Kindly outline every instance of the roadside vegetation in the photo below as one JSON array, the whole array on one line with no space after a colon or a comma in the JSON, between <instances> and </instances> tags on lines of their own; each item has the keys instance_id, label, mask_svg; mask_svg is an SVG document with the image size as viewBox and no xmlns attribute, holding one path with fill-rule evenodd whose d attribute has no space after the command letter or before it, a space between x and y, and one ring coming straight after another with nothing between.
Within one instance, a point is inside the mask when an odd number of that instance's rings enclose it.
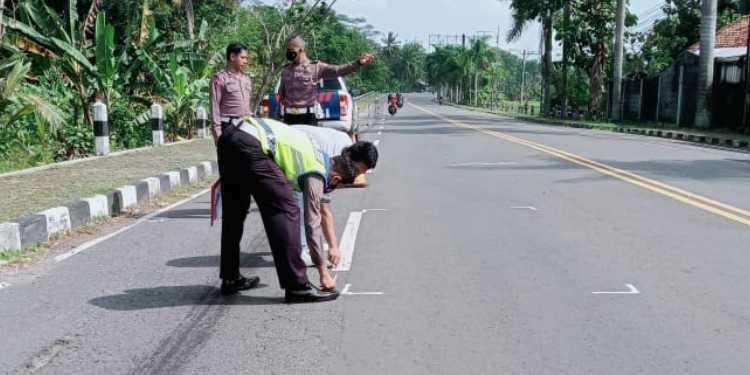
<instances>
[{"instance_id":1,"label":"roadside vegetation","mask_svg":"<svg viewBox=\"0 0 750 375\"><path fill-rule=\"evenodd\" d=\"M253 103L257 104L274 83L284 63L285 40L291 33L300 32L309 40L311 57L334 63L352 62L362 51L376 50L380 58L349 79L349 85L361 92L420 89L424 83L423 64L426 53L420 45L411 43L401 44L394 33L383 34L363 20L335 13L335 2L294 0L272 5L255 1L219 0L130 0L112 1L90 0L0 0L0 65L0 173L90 155L94 148L93 121L89 108L97 99L108 105L111 144L114 150L141 147L151 143L151 134L148 112L152 102L162 103L166 114L165 131L169 141L192 138L196 107L207 105L207 85L212 74L224 64L223 48L232 40L249 44L251 54L249 71L254 83Z\"/></svg>"}]
</instances>

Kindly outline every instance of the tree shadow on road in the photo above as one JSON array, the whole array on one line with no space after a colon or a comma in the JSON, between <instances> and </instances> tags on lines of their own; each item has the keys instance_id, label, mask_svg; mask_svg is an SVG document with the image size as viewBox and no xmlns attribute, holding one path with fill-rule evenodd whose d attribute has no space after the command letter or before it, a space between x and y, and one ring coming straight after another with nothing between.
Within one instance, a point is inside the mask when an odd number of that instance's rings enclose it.
<instances>
[{"instance_id":1,"label":"tree shadow on road","mask_svg":"<svg viewBox=\"0 0 750 375\"><path fill-rule=\"evenodd\" d=\"M273 305L283 303L283 298L279 297L251 296L240 294L229 296L222 296L218 287L206 285L184 285L182 286L163 286L151 288L142 288L126 290L119 294L94 298L89 303L100 308L118 311L131 311L182 306L237 305ZM268 285L262 284L255 289L267 287Z\"/></svg>"}]
</instances>

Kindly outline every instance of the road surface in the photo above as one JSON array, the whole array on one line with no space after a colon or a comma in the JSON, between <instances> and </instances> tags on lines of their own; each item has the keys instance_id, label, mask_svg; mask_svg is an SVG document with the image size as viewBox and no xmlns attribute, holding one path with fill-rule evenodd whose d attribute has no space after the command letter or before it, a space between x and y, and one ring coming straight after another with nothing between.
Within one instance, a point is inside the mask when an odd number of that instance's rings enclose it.
<instances>
[{"instance_id":1,"label":"road surface","mask_svg":"<svg viewBox=\"0 0 750 375\"><path fill-rule=\"evenodd\" d=\"M243 273L260 276L264 287L229 298L218 296L218 228L208 227L208 196L201 195L59 262L52 259L19 275L4 277L0 297L0 372L12 374L658 374L746 374L750 366L750 213L750 155L664 140L607 132L541 126L434 104L427 95L410 95L402 112L369 129L364 138L378 141L382 158L367 188L333 193L338 233L351 245L350 268L336 273L339 288L347 291L337 302L286 306L276 280L271 255L256 211L249 218L243 244Z\"/></svg>"}]
</instances>

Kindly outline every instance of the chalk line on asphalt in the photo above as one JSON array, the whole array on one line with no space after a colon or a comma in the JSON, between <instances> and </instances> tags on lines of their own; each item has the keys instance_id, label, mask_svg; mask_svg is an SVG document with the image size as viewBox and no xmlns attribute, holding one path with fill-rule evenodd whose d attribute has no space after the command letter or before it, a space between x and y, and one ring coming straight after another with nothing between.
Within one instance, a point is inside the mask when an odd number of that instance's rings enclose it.
<instances>
[{"instance_id":1,"label":"chalk line on asphalt","mask_svg":"<svg viewBox=\"0 0 750 375\"><path fill-rule=\"evenodd\" d=\"M600 291L592 292L592 294L610 294L631 295L640 294L640 291L632 284L625 284L626 286L629 290L627 291Z\"/></svg>"},{"instance_id":2,"label":"chalk line on asphalt","mask_svg":"<svg viewBox=\"0 0 750 375\"><path fill-rule=\"evenodd\" d=\"M349 290L351 286L351 284L346 284L344 288L341 293L343 295L384 295L384 293L382 292L350 292Z\"/></svg>"},{"instance_id":3,"label":"chalk line on asphalt","mask_svg":"<svg viewBox=\"0 0 750 375\"><path fill-rule=\"evenodd\" d=\"M87 242L65 253L59 255L55 257L55 261L60 262L101 243L133 228L147 221L160 214L173 209L209 192L209 189L205 189L187 198L145 216L139 219L135 222L114 232L99 238Z\"/></svg>"},{"instance_id":4,"label":"chalk line on asphalt","mask_svg":"<svg viewBox=\"0 0 750 375\"><path fill-rule=\"evenodd\" d=\"M532 206L513 206L515 207L511 207L511 209L521 210L525 210L538 211L538 210L536 207Z\"/></svg>"}]
</instances>

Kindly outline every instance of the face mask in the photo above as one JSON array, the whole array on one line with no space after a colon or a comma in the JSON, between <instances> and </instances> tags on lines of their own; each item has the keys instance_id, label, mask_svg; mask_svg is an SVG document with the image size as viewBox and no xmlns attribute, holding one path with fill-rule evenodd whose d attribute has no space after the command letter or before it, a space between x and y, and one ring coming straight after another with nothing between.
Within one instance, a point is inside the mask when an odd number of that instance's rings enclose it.
<instances>
[{"instance_id":1,"label":"face mask","mask_svg":"<svg viewBox=\"0 0 750 375\"><path fill-rule=\"evenodd\" d=\"M297 59L298 54L296 51L288 50L286 53L286 59L289 61L293 61Z\"/></svg>"}]
</instances>

